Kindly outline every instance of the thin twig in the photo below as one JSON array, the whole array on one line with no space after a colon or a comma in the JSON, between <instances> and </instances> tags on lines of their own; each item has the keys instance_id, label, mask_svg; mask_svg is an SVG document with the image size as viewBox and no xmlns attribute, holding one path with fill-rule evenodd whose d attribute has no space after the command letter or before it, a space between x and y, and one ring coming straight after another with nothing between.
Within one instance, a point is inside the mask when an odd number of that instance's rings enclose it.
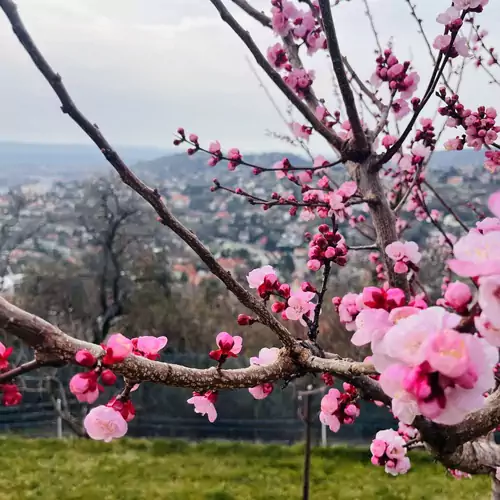
<instances>
[{"instance_id":1,"label":"thin twig","mask_svg":"<svg viewBox=\"0 0 500 500\"><path fill-rule=\"evenodd\" d=\"M33 371L43 366L43 363L35 359L33 359L23 364L4 372L0 373L0 384L8 382L20 375Z\"/></svg>"},{"instance_id":2,"label":"thin twig","mask_svg":"<svg viewBox=\"0 0 500 500\"><path fill-rule=\"evenodd\" d=\"M366 9L365 14L368 18L370 23L371 29L375 39L378 49L379 54L382 54L383 52L378 33L375 26L374 19L367 0L363 0Z\"/></svg>"},{"instance_id":3,"label":"thin twig","mask_svg":"<svg viewBox=\"0 0 500 500\"><path fill-rule=\"evenodd\" d=\"M315 130L327 140L327 142L340 151L343 146L343 142L337 134L324 125L315 115L314 111L298 97L288 85L283 80L279 73L275 71L260 50L249 33L238 23L225 6L221 0L210 0L220 15L222 20L227 23L247 47L254 57L257 63L288 99L297 109L310 123Z\"/></svg>"},{"instance_id":4,"label":"thin twig","mask_svg":"<svg viewBox=\"0 0 500 500\"><path fill-rule=\"evenodd\" d=\"M311 326L309 332L309 336L310 340L315 341L318 335L319 325L319 317L321 312L321 308L323 304L324 297L327 290L327 285L331 269L331 261L326 261L324 266L323 273L322 286L320 291L318 295L318 301L315 307L314 312L314 318Z\"/></svg>"}]
</instances>

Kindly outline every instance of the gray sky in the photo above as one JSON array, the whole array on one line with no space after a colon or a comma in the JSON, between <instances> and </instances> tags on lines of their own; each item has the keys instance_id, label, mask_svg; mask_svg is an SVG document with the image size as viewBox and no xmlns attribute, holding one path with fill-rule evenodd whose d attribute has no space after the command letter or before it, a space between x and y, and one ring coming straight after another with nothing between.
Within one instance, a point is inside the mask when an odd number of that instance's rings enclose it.
<instances>
[{"instance_id":1,"label":"gray sky","mask_svg":"<svg viewBox=\"0 0 500 500\"><path fill-rule=\"evenodd\" d=\"M286 128L259 87L245 60L246 48L220 19L209 0L17 0L20 12L34 38L56 71L60 73L77 104L88 117L99 125L112 143L119 144L169 146L174 130L180 125L199 134L203 142L219 138L224 148L237 146L244 150L279 149L283 144L266 136L265 129L285 133ZM2 13L0 17L0 140L55 142L85 142L85 138L73 123L60 112L57 99L18 43ZM404 0L370 0L383 44L392 36L398 57L402 59L410 57L424 79L415 95L421 95L429 69L429 56ZM363 78L368 79L374 68L373 39L361 0L352 0L335 7L334 14L342 48ZM483 73L470 67L463 84L462 101L470 107L480 104L499 106L499 88L489 85ZM336 107L330 84L330 67L323 53L306 59L306 65L317 70L316 92ZM442 0L414 0L431 38L439 33L441 26L435 22L436 14L444 10L451 2ZM489 43L500 48L500 34L494 32L494 19L500 19L500 3L491 0L482 18L482 25L490 30ZM263 50L276 41L271 33L246 16L238 14L238 18L252 32ZM269 11L270 0L252 0L256 7ZM285 100L269 85L284 109ZM312 141L319 152L323 149L320 143Z\"/></svg>"}]
</instances>

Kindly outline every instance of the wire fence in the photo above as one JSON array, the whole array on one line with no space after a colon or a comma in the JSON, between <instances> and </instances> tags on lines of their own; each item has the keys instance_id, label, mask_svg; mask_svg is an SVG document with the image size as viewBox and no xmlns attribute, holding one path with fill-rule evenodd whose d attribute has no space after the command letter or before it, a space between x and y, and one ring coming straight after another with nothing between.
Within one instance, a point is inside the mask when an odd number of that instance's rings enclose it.
<instances>
[{"instance_id":1,"label":"wire fence","mask_svg":"<svg viewBox=\"0 0 500 500\"><path fill-rule=\"evenodd\" d=\"M303 440L306 425L302 417L304 402L299 398L300 388L290 384L284 388L277 386L269 397L260 401L254 400L247 390L221 391L217 402L218 419L212 424L204 417L193 413L193 407L185 402L193 394L186 389L148 384L142 384L138 391L133 393L133 401L136 408L136 418L129 423L129 436L144 437L180 438L199 441L204 439L237 440L260 442L295 443ZM0 433L14 433L32 437L67 436L72 434L70 426L60 420L58 410L45 392L25 392L21 405L14 407L0 407ZM388 410L360 402L361 415L352 425L343 425L338 433L325 432L319 421L319 412L322 392L311 393L311 433L313 443L325 442L325 433L330 443L365 443L370 441L378 430L393 427L395 422ZM203 368L211 362L204 356L186 353L180 354L171 353L164 356L165 361ZM79 403L69 392L66 396L69 411L76 420L81 422L89 408ZM78 368L66 366L57 373L63 387L68 387L69 380ZM106 391L96 404L105 404L116 391L116 387ZM248 360L237 359L238 366L248 366Z\"/></svg>"}]
</instances>

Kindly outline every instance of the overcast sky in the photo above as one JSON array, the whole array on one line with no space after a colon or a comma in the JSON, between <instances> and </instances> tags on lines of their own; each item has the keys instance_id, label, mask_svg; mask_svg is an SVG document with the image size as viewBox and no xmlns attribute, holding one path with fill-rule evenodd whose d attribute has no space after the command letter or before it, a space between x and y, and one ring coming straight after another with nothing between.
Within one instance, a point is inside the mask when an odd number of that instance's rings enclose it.
<instances>
[{"instance_id":1,"label":"overcast sky","mask_svg":"<svg viewBox=\"0 0 500 500\"><path fill-rule=\"evenodd\" d=\"M246 48L221 20L209 0L17 0L20 13L36 42L56 71L60 73L75 101L90 120L98 124L113 144L169 146L174 130L180 125L199 134L202 140L220 139L225 147L239 146L243 150L279 149L282 144L266 136L266 129L285 133L286 127L268 101L245 60ZM57 99L18 43L2 13L0 19L0 140L83 143L87 140L69 118L60 113ZM370 0L382 41L386 43L392 37L399 59L410 58L424 77L428 74L429 56L404 0ZM374 69L373 39L361 0L343 2L333 10L342 49L366 80ZM470 68L461 93L463 102L470 107L483 103L499 106L499 87L490 86L482 73ZM451 3L444 0L413 0L432 39L441 30L434 17ZM330 67L323 54L307 59L307 66L317 69L317 93L335 106L330 83ZM495 19L500 19L500 2L491 0L482 17L482 25L490 30L489 42L500 48L500 34L495 32ZM238 18L254 35L263 50L276 41L271 32L239 12ZM250 0L256 6L268 12L270 0ZM284 107L284 100L273 90L280 105Z\"/></svg>"}]
</instances>

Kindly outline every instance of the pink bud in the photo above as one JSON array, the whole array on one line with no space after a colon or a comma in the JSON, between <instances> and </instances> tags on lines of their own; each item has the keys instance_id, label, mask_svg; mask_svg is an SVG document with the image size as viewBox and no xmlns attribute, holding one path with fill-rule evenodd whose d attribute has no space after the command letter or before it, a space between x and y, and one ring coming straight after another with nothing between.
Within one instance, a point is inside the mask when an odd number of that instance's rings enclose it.
<instances>
[{"instance_id":1,"label":"pink bud","mask_svg":"<svg viewBox=\"0 0 500 500\"><path fill-rule=\"evenodd\" d=\"M95 357L88 351L83 349L78 351L75 356L75 359L77 363L83 366L89 367L93 367L96 363L97 361Z\"/></svg>"},{"instance_id":2,"label":"pink bud","mask_svg":"<svg viewBox=\"0 0 500 500\"><path fill-rule=\"evenodd\" d=\"M465 283L458 281L450 284L447 289L444 298L448 305L454 309L458 311L463 310L469 303L472 299L472 295L469 288Z\"/></svg>"},{"instance_id":3,"label":"pink bud","mask_svg":"<svg viewBox=\"0 0 500 500\"><path fill-rule=\"evenodd\" d=\"M116 382L117 378L115 374L111 370L107 369L106 369L102 371L101 376L102 383L105 385L114 385Z\"/></svg>"},{"instance_id":4,"label":"pink bud","mask_svg":"<svg viewBox=\"0 0 500 500\"><path fill-rule=\"evenodd\" d=\"M314 271L314 272L319 270L321 267L321 262L318 260L314 259L307 261L307 266L309 270Z\"/></svg>"},{"instance_id":5,"label":"pink bud","mask_svg":"<svg viewBox=\"0 0 500 500\"><path fill-rule=\"evenodd\" d=\"M198 136L195 134L191 133L189 136L189 140L194 143L197 143L198 141Z\"/></svg>"}]
</instances>

